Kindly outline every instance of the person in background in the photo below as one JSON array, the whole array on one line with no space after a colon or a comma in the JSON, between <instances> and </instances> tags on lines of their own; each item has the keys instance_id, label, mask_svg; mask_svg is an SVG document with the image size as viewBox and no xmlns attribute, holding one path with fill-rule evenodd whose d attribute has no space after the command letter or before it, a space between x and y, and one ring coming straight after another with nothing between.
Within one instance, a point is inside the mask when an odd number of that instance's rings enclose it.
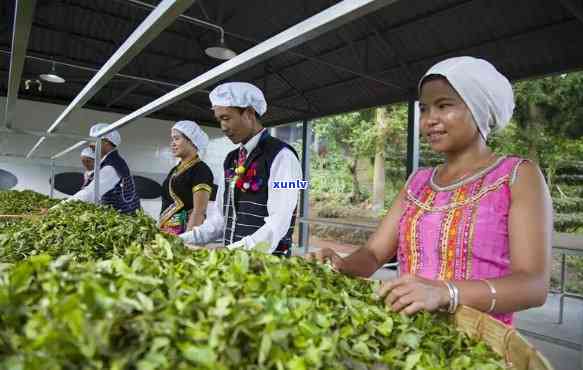
<instances>
[{"instance_id":1,"label":"person in background","mask_svg":"<svg viewBox=\"0 0 583 370\"><path fill-rule=\"evenodd\" d=\"M228 154L224 162L225 180L219 188L215 212L209 212L209 216L203 224L181 235L182 239L191 244L203 245L220 238L226 248L251 250L255 248L279 256L290 256L299 189L282 189L277 186L278 182L302 180L302 173L297 154L291 146L276 138L272 137L260 122L260 117L264 115L267 109L267 103L261 90L252 84L240 82L232 82L217 86L209 95L215 117L219 121L224 134L237 148Z\"/></svg>"},{"instance_id":2,"label":"person in background","mask_svg":"<svg viewBox=\"0 0 583 370\"><path fill-rule=\"evenodd\" d=\"M486 144L492 130L504 128L510 120L514 109L514 98L511 83L487 61L471 57L455 57L434 65L419 82L421 131L433 150L446 158L445 164L434 168L422 168L413 173L365 247L344 258L327 248L307 256L322 261L330 261L337 271L356 276L370 276L388 260L397 254L401 276L385 283L378 292L392 310L409 314L423 310L432 311L443 308L453 314L460 303L488 313L506 324L512 324L513 312L544 304L549 290L552 225L552 206L548 188L538 166L530 161L514 156L497 156Z\"/></svg>"},{"instance_id":3,"label":"person in background","mask_svg":"<svg viewBox=\"0 0 583 370\"><path fill-rule=\"evenodd\" d=\"M117 151L122 141L120 134L116 131L113 131L102 137L101 144L101 153L102 157L99 172L99 194L100 204L111 206L119 212L125 214L132 214L141 208L140 201L130 170L126 162ZM77 200L90 203L94 202L95 186L87 186L66 200L67 201ZM99 123L92 126L90 130L90 135L94 136L100 131L109 126L105 123ZM95 151L95 143L91 143L89 147Z\"/></svg>"},{"instance_id":4,"label":"person in background","mask_svg":"<svg viewBox=\"0 0 583 370\"><path fill-rule=\"evenodd\" d=\"M193 121L178 121L171 130L171 149L174 156L179 159L179 163L170 171L162 186L162 205L159 226L162 231L178 235L202 224L205 218L209 200L214 200L216 193L212 172L208 165L200 159L200 155L207 147L209 139L206 133Z\"/></svg>"},{"instance_id":5,"label":"person in background","mask_svg":"<svg viewBox=\"0 0 583 370\"><path fill-rule=\"evenodd\" d=\"M86 146L81 152L80 158L84 169L83 180L82 188L85 188L93 179L94 162L95 158L95 153L92 148Z\"/></svg>"}]
</instances>

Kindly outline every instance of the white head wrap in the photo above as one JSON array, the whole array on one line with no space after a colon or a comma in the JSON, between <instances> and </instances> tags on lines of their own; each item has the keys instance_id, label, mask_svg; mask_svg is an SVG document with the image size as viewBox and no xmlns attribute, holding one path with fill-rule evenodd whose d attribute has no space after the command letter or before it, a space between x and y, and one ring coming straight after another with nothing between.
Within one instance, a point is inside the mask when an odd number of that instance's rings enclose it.
<instances>
[{"instance_id":1,"label":"white head wrap","mask_svg":"<svg viewBox=\"0 0 583 370\"><path fill-rule=\"evenodd\" d=\"M209 137L194 121L177 121L172 129L176 130L180 132L190 140L196 147L199 152L203 152L206 148L209 142Z\"/></svg>"},{"instance_id":2,"label":"white head wrap","mask_svg":"<svg viewBox=\"0 0 583 370\"><path fill-rule=\"evenodd\" d=\"M504 128L509 122L512 116L515 105L512 87L508 79L503 75L491 64L485 60L472 57L465 56L447 59L436 64L427 71L419 83L419 94L424 80L428 75L439 75L445 77L467 105L473 116L482 137L486 140L491 130Z\"/></svg>"},{"instance_id":3,"label":"white head wrap","mask_svg":"<svg viewBox=\"0 0 583 370\"><path fill-rule=\"evenodd\" d=\"M212 106L237 107L246 108L251 106L260 117L267 111L267 104L263 92L257 87L249 83L241 82L231 82L222 84L213 89L209 95Z\"/></svg>"},{"instance_id":4,"label":"white head wrap","mask_svg":"<svg viewBox=\"0 0 583 370\"><path fill-rule=\"evenodd\" d=\"M117 147L121 144L121 137L118 131L116 130L115 130L105 135L101 138L106 139L109 141ZM91 127L89 135L95 137L99 131L100 131L109 126L109 124L105 123L97 123Z\"/></svg>"},{"instance_id":5,"label":"white head wrap","mask_svg":"<svg viewBox=\"0 0 583 370\"><path fill-rule=\"evenodd\" d=\"M95 153L92 148L88 147L85 147L81 152L80 156L82 157L86 157L91 159L95 159Z\"/></svg>"}]
</instances>

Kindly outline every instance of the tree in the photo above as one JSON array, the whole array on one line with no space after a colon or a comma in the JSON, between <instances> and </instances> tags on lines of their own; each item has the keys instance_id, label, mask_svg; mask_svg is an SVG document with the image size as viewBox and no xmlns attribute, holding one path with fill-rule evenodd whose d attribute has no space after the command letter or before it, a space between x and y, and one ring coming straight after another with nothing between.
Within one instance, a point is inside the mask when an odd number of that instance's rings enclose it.
<instances>
[{"instance_id":1,"label":"tree","mask_svg":"<svg viewBox=\"0 0 583 370\"><path fill-rule=\"evenodd\" d=\"M375 111L376 131L377 131L375 149L374 166L373 187L372 210L374 212L379 212L384 208L385 184L385 144L388 123L387 110L385 107L377 107Z\"/></svg>"},{"instance_id":2,"label":"tree","mask_svg":"<svg viewBox=\"0 0 583 370\"><path fill-rule=\"evenodd\" d=\"M518 130L514 134L517 146L528 148L526 155L531 159L538 162L545 172L547 181L551 187L557 168L562 161L577 159L573 157L569 159L569 153L573 153L575 142L583 137L583 72L578 72L520 82L515 84L516 106L514 117Z\"/></svg>"},{"instance_id":3,"label":"tree","mask_svg":"<svg viewBox=\"0 0 583 370\"><path fill-rule=\"evenodd\" d=\"M326 117L319 119L314 122L314 130L320 139L326 142L329 152L338 151L343 156L346 161L346 168L350 174L352 181L352 192L350 198L351 202L356 203L363 201L363 195L360 186L357 174L357 170L360 158L374 156L375 136L375 128L372 119L372 110L361 111Z\"/></svg>"}]
</instances>

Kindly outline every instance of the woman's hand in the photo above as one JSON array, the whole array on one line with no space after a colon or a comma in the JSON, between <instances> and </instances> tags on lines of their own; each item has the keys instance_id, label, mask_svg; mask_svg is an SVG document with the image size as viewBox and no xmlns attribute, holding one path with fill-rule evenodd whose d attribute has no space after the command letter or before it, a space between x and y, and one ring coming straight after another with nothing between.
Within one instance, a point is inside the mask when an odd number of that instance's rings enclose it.
<instances>
[{"instance_id":1,"label":"woman's hand","mask_svg":"<svg viewBox=\"0 0 583 370\"><path fill-rule=\"evenodd\" d=\"M400 312L411 315L420 311L425 310L431 312L449 305L449 291L443 282L426 279L412 275L404 275L399 278L387 281L379 289L378 294L394 312Z\"/></svg>"},{"instance_id":2,"label":"woman's hand","mask_svg":"<svg viewBox=\"0 0 583 370\"><path fill-rule=\"evenodd\" d=\"M321 263L330 263L333 268L337 271L342 272L345 265L345 260L340 256L333 250L329 248L323 248L315 252L308 253L305 257L308 260L315 260Z\"/></svg>"}]
</instances>

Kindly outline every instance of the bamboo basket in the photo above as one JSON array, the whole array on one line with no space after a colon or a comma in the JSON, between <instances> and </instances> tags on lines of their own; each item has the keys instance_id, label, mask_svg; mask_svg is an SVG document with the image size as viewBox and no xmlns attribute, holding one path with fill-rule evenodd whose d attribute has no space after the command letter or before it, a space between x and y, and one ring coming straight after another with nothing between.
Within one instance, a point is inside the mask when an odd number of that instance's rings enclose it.
<instances>
[{"instance_id":1,"label":"bamboo basket","mask_svg":"<svg viewBox=\"0 0 583 370\"><path fill-rule=\"evenodd\" d=\"M466 306L460 306L452 318L455 325L458 329L473 338L479 339L485 342L490 348L503 357L508 365L515 370L553 370L553 368L543 355L534 348L517 330L502 323L489 315Z\"/></svg>"}]
</instances>

